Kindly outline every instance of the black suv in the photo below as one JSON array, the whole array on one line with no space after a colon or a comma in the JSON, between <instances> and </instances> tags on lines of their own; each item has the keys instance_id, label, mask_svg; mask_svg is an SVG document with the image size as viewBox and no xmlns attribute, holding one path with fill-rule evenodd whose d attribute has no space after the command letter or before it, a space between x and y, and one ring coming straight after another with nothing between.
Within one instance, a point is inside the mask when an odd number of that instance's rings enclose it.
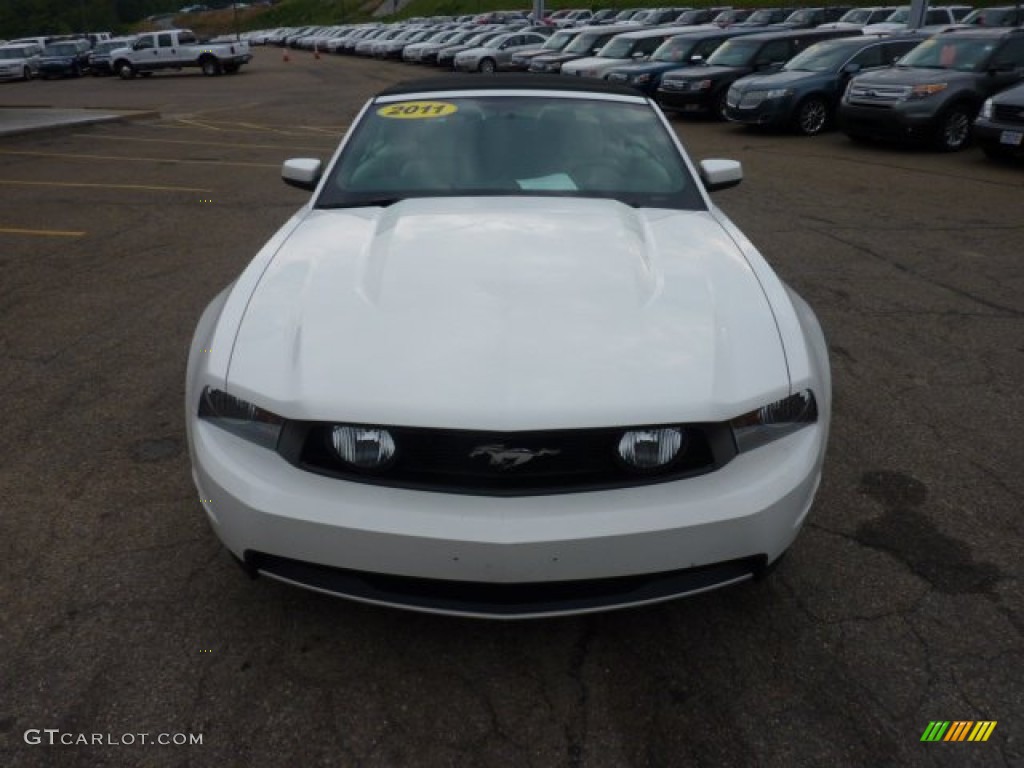
<instances>
[{"instance_id":1,"label":"black suv","mask_svg":"<svg viewBox=\"0 0 1024 768\"><path fill-rule=\"evenodd\" d=\"M723 119L727 93L731 85L741 77L757 72L777 71L787 61L814 43L829 39L863 34L860 29L844 30L791 30L767 32L732 38L724 43L708 58L706 66L692 67L665 73L656 92L656 101L667 111L680 111L688 113L705 113L717 118Z\"/></svg>"},{"instance_id":2,"label":"black suv","mask_svg":"<svg viewBox=\"0 0 1024 768\"><path fill-rule=\"evenodd\" d=\"M970 142L972 122L986 98L1024 79L1024 29L956 29L936 35L924 41L901 59L896 67L853 77L846 91L837 114L840 129L853 138L923 139L942 151L957 151Z\"/></svg>"},{"instance_id":3,"label":"black suv","mask_svg":"<svg viewBox=\"0 0 1024 768\"><path fill-rule=\"evenodd\" d=\"M983 105L974 126L974 138L988 157L995 159L1001 159L1013 157L1024 158L1024 83L1000 93L986 100Z\"/></svg>"}]
</instances>

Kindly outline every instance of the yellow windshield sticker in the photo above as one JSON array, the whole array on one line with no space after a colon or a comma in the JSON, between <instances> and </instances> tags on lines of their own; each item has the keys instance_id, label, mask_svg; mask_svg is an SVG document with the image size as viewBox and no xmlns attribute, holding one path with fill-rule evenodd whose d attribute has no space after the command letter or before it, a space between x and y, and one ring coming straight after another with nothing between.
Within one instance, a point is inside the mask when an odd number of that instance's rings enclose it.
<instances>
[{"instance_id":1,"label":"yellow windshield sticker","mask_svg":"<svg viewBox=\"0 0 1024 768\"><path fill-rule=\"evenodd\" d=\"M455 104L437 101L410 101L391 104L377 109L377 115L387 118L402 119L427 119L450 115L456 112L458 108Z\"/></svg>"}]
</instances>

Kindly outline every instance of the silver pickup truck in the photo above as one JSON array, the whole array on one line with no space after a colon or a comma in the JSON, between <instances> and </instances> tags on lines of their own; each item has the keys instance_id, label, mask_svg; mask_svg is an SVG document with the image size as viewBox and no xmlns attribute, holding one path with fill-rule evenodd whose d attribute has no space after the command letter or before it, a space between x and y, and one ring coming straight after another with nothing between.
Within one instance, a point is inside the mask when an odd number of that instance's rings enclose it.
<instances>
[{"instance_id":1,"label":"silver pickup truck","mask_svg":"<svg viewBox=\"0 0 1024 768\"><path fill-rule=\"evenodd\" d=\"M187 67L197 67L207 76L237 73L242 65L250 61L252 56L246 41L211 43L201 43L192 31L184 29L172 30L140 34L131 46L115 49L110 55L112 69L123 79L132 79L138 74L147 76L158 70L180 70Z\"/></svg>"}]
</instances>

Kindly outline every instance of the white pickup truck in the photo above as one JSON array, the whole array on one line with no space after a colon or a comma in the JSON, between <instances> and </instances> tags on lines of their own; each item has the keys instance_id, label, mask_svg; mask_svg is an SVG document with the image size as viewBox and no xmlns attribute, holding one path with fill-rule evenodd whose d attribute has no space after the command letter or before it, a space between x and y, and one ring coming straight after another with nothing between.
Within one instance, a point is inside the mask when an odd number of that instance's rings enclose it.
<instances>
[{"instance_id":1,"label":"white pickup truck","mask_svg":"<svg viewBox=\"0 0 1024 768\"><path fill-rule=\"evenodd\" d=\"M130 47L119 48L110 52L111 69L124 79L132 79L138 74L147 76L158 70L178 70L188 67L198 67L207 76L237 73L242 65L250 61L252 57L247 41L212 43L201 43L192 31L184 29L171 30L140 34Z\"/></svg>"}]
</instances>

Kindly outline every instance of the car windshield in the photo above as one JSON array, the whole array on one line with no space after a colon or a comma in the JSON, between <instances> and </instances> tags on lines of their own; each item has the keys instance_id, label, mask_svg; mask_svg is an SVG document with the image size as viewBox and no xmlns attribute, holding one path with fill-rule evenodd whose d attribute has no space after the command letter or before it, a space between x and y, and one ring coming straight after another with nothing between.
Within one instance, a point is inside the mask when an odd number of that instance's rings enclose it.
<instances>
[{"instance_id":1,"label":"car windshield","mask_svg":"<svg viewBox=\"0 0 1024 768\"><path fill-rule=\"evenodd\" d=\"M796 56L784 65L783 69L789 71L800 71L823 72L835 71L861 47L861 43L853 42L846 42L838 43L829 41L815 44Z\"/></svg>"},{"instance_id":2,"label":"car windshield","mask_svg":"<svg viewBox=\"0 0 1024 768\"><path fill-rule=\"evenodd\" d=\"M44 55L49 56L73 56L77 54L78 50L77 46L73 44L52 44L46 46L44 50Z\"/></svg>"},{"instance_id":3,"label":"car windshield","mask_svg":"<svg viewBox=\"0 0 1024 768\"><path fill-rule=\"evenodd\" d=\"M574 54L581 53L587 53L596 46L601 44L602 38L608 39L613 35L604 35L600 33L581 33L564 49L566 53Z\"/></svg>"},{"instance_id":4,"label":"car windshield","mask_svg":"<svg viewBox=\"0 0 1024 768\"><path fill-rule=\"evenodd\" d=\"M486 33L480 34L462 42L461 44L471 47L476 47L481 46L501 33L493 32Z\"/></svg>"},{"instance_id":5,"label":"car windshield","mask_svg":"<svg viewBox=\"0 0 1024 768\"><path fill-rule=\"evenodd\" d=\"M712 66L743 66L757 53L761 44L755 41L735 40L729 40L724 43L708 58L707 63Z\"/></svg>"},{"instance_id":6,"label":"car windshield","mask_svg":"<svg viewBox=\"0 0 1024 768\"><path fill-rule=\"evenodd\" d=\"M810 10L802 10L800 11L796 11L789 16L786 20L787 23L808 23L813 21L816 14Z\"/></svg>"},{"instance_id":7,"label":"car windshield","mask_svg":"<svg viewBox=\"0 0 1024 768\"><path fill-rule=\"evenodd\" d=\"M601 50L597 56L604 58L622 59L630 57L632 51L637 45L640 40L625 38L620 36L609 41Z\"/></svg>"},{"instance_id":8,"label":"car windshield","mask_svg":"<svg viewBox=\"0 0 1024 768\"><path fill-rule=\"evenodd\" d=\"M966 24L997 27L1000 26L1008 26L1013 24L1013 14L1007 9L996 9L977 9L971 12L965 17L961 23Z\"/></svg>"},{"instance_id":9,"label":"car windshield","mask_svg":"<svg viewBox=\"0 0 1024 768\"><path fill-rule=\"evenodd\" d=\"M496 49L507 40L511 39L515 35L509 34L502 34L488 40L483 47L491 49Z\"/></svg>"},{"instance_id":10,"label":"car windshield","mask_svg":"<svg viewBox=\"0 0 1024 768\"><path fill-rule=\"evenodd\" d=\"M321 208L386 205L409 197L504 195L590 197L613 198L634 206L698 210L707 207L665 124L649 105L594 98L500 94L481 96L454 96L425 100L412 98L375 105L367 110L326 181L315 206Z\"/></svg>"},{"instance_id":11,"label":"car windshield","mask_svg":"<svg viewBox=\"0 0 1024 768\"><path fill-rule=\"evenodd\" d=\"M551 36L542 47L545 50L550 50L559 51L563 49L574 36L574 34L570 32L558 32Z\"/></svg>"},{"instance_id":12,"label":"car windshield","mask_svg":"<svg viewBox=\"0 0 1024 768\"><path fill-rule=\"evenodd\" d=\"M775 12L768 10L761 10L753 12L747 19L746 23L753 25L771 23L775 14Z\"/></svg>"},{"instance_id":13,"label":"car windshield","mask_svg":"<svg viewBox=\"0 0 1024 768\"><path fill-rule=\"evenodd\" d=\"M871 11L866 9L854 9L845 13L839 20L841 22L860 24L866 24L871 16Z\"/></svg>"},{"instance_id":14,"label":"car windshield","mask_svg":"<svg viewBox=\"0 0 1024 768\"><path fill-rule=\"evenodd\" d=\"M886 23L906 23L909 17L909 9L905 8L902 8L895 11L886 18Z\"/></svg>"},{"instance_id":15,"label":"car windshield","mask_svg":"<svg viewBox=\"0 0 1024 768\"><path fill-rule=\"evenodd\" d=\"M934 37L921 43L900 59L899 66L941 69L950 69L962 71L979 71L985 64L996 45L995 40L963 38Z\"/></svg>"},{"instance_id":16,"label":"car windshield","mask_svg":"<svg viewBox=\"0 0 1024 768\"><path fill-rule=\"evenodd\" d=\"M675 63L688 60L696 44L696 40L684 38L679 38L675 39L669 39L656 49L651 58L654 61Z\"/></svg>"}]
</instances>

